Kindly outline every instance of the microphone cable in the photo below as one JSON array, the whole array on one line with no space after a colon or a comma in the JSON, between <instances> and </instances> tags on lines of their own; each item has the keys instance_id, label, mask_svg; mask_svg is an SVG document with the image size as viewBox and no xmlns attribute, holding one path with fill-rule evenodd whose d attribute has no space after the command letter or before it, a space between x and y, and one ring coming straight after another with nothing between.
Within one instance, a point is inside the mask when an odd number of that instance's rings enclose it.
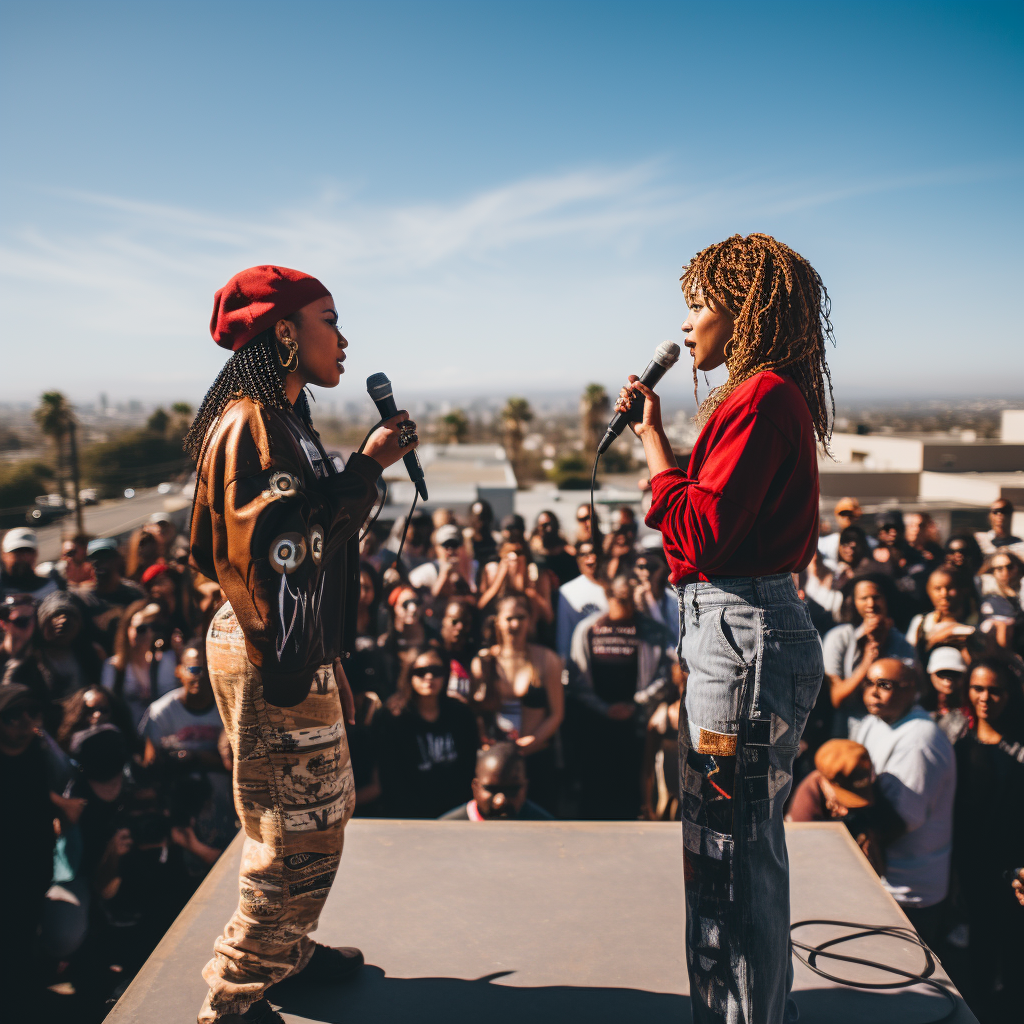
<instances>
[{"instance_id":1,"label":"microphone cable","mask_svg":"<svg viewBox=\"0 0 1024 1024\"><path fill-rule=\"evenodd\" d=\"M945 997L950 1007L947 1013L922 1024L945 1024L957 1015L959 1004L954 994L932 976L937 968L933 953L912 927L884 925L869 925L838 920L820 919L807 919L790 924L792 953L815 974L833 983L846 987L869 990L895 990L919 984L930 987ZM917 946L924 952L925 966L921 972L915 973L867 959L826 951L831 948L856 939L875 935L886 935ZM857 982L828 973L815 965L820 957L860 965L899 976L901 980L892 982ZM849 934L833 938L812 946L798 941L792 934L796 929L811 925L827 925L845 928L860 929Z\"/></svg>"},{"instance_id":2,"label":"microphone cable","mask_svg":"<svg viewBox=\"0 0 1024 1024\"><path fill-rule=\"evenodd\" d=\"M376 511L367 522L359 538L359 544L363 541L376 522L387 500L388 492L388 486L386 481L382 480L383 490L377 503ZM410 524L418 501L419 491L414 486L414 496L405 523L398 551L396 555L396 565L400 563ZM379 420L369 429L356 452L362 454L366 444L374 431L383 424L385 420Z\"/></svg>"}]
</instances>

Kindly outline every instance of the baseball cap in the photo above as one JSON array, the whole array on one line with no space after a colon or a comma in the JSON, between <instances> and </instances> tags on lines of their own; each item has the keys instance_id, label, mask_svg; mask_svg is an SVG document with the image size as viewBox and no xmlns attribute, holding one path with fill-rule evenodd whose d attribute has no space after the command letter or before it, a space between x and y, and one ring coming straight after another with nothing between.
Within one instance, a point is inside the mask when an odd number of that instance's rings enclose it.
<instances>
[{"instance_id":1,"label":"baseball cap","mask_svg":"<svg viewBox=\"0 0 1024 1024\"><path fill-rule=\"evenodd\" d=\"M87 549L87 557L91 558L100 553L107 552L118 553L118 547L116 541L112 538L98 538L89 542Z\"/></svg>"},{"instance_id":2,"label":"baseball cap","mask_svg":"<svg viewBox=\"0 0 1024 1024\"><path fill-rule=\"evenodd\" d=\"M22 549L38 550L38 540L35 531L27 528L15 528L7 531L3 537L2 546L2 552L7 553Z\"/></svg>"},{"instance_id":3,"label":"baseball cap","mask_svg":"<svg viewBox=\"0 0 1024 1024\"><path fill-rule=\"evenodd\" d=\"M162 524L166 523L173 526L173 522L167 514L163 512L155 512L148 518L148 522L152 524Z\"/></svg>"},{"instance_id":4,"label":"baseball cap","mask_svg":"<svg viewBox=\"0 0 1024 1024\"><path fill-rule=\"evenodd\" d=\"M836 504L834 508L834 513L837 517L841 512L850 512L861 513L861 507L857 499L853 497L842 497Z\"/></svg>"},{"instance_id":5,"label":"baseball cap","mask_svg":"<svg viewBox=\"0 0 1024 1024\"><path fill-rule=\"evenodd\" d=\"M960 651L953 647L941 646L934 649L929 658L927 665L927 673L932 674L944 671L953 671L966 674L967 665Z\"/></svg>"},{"instance_id":6,"label":"baseball cap","mask_svg":"<svg viewBox=\"0 0 1024 1024\"><path fill-rule=\"evenodd\" d=\"M823 744L816 753L814 761L816 769L833 785L839 803L850 809L861 808L873 803L872 783L874 778L872 762L866 748L856 742L845 739L832 739Z\"/></svg>"},{"instance_id":7,"label":"baseball cap","mask_svg":"<svg viewBox=\"0 0 1024 1024\"><path fill-rule=\"evenodd\" d=\"M443 545L457 539L461 544L462 534L458 527L452 524L445 524L438 528L434 534L434 543L437 545Z\"/></svg>"}]
</instances>

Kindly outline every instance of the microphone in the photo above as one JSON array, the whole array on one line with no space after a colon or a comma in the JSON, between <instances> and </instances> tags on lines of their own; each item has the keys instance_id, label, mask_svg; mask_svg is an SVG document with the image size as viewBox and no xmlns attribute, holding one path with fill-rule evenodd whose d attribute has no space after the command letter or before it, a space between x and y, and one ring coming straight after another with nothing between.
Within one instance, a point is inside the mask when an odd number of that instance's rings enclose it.
<instances>
[{"instance_id":1,"label":"microphone","mask_svg":"<svg viewBox=\"0 0 1024 1024\"><path fill-rule=\"evenodd\" d=\"M680 348L678 344L666 341L659 345L652 360L639 378L641 382L653 389L665 374L678 360L680 353ZM606 432L597 449L597 456L603 455L622 432L629 422L639 422L642 418L646 400L643 395L635 394L627 412L617 412L613 417Z\"/></svg>"},{"instance_id":2,"label":"microphone","mask_svg":"<svg viewBox=\"0 0 1024 1024\"><path fill-rule=\"evenodd\" d=\"M379 372L368 377L366 383L368 394L375 404L383 421L397 415L398 411L393 395L391 382L385 373ZM429 500L422 467L416 451L412 450L403 456L403 461L420 497L424 501Z\"/></svg>"}]
</instances>

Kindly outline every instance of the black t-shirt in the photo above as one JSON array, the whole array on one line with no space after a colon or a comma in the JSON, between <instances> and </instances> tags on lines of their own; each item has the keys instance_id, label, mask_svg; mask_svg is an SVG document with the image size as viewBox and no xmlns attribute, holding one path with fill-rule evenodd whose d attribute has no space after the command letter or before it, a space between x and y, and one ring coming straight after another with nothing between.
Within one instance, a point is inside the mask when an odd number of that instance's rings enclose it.
<instances>
[{"instance_id":1,"label":"black t-shirt","mask_svg":"<svg viewBox=\"0 0 1024 1024\"><path fill-rule=\"evenodd\" d=\"M13 889L13 895L22 902L29 898L39 899L49 886L53 871L53 853L55 842L53 823L56 812L49 798L49 768L41 740L37 736L19 757L11 757L0 753L0 818L5 824L4 840L0 845L0 874Z\"/></svg>"},{"instance_id":2,"label":"black t-shirt","mask_svg":"<svg viewBox=\"0 0 1024 1024\"><path fill-rule=\"evenodd\" d=\"M478 739L475 717L466 706L453 699L441 697L438 721L428 722L409 708L396 717L385 709L376 715L373 722L377 743L384 812L389 817L436 818L470 798Z\"/></svg>"},{"instance_id":3,"label":"black t-shirt","mask_svg":"<svg viewBox=\"0 0 1024 1024\"><path fill-rule=\"evenodd\" d=\"M614 622L605 617L593 625L590 636L591 658L591 675L595 693L608 704L632 701L636 692L637 684L639 640L635 620L631 622Z\"/></svg>"}]
</instances>

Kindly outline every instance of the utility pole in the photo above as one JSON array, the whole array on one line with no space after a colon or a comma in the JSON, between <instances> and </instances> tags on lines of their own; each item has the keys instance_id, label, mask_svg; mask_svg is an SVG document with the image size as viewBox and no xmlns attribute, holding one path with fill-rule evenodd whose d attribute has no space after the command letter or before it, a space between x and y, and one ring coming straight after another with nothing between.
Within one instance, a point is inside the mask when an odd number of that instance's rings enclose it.
<instances>
[{"instance_id":1,"label":"utility pole","mask_svg":"<svg viewBox=\"0 0 1024 1024\"><path fill-rule=\"evenodd\" d=\"M80 498L80 474L77 441L77 424L73 414L68 419L69 450L74 493L74 510L76 521L76 533L81 534L85 533L83 515Z\"/></svg>"}]
</instances>

